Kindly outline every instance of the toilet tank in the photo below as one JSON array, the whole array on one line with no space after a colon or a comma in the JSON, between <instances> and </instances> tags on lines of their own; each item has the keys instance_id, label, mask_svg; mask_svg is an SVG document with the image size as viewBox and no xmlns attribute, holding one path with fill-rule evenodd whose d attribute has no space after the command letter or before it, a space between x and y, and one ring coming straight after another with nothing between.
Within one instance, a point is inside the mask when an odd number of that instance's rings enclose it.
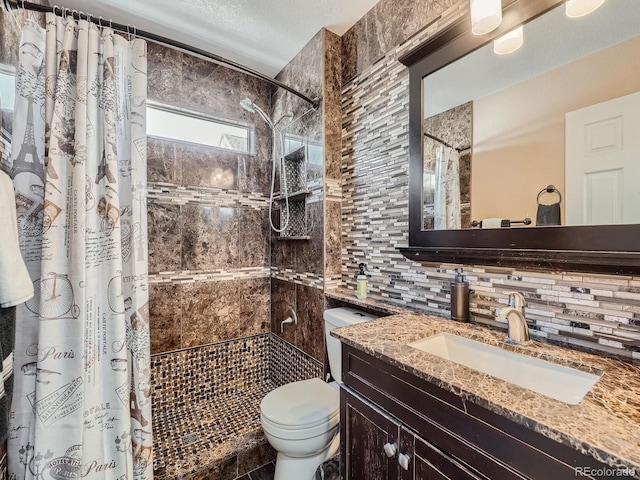
<instances>
[{"instance_id":1,"label":"toilet tank","mask_svg":"<svg viewBox=\"0 0 640 480\"><path fill-rule=\"evenodd\" d=\"M323 316L325 325L325 335L329 362L332 376L338 383L342 383L341 374L341 342L336 338L331 336L330 333L333 328L351 325L379 318L375 315L363 312L353 308L345 307L326 309Z\"/></svg>"}]
</instances>

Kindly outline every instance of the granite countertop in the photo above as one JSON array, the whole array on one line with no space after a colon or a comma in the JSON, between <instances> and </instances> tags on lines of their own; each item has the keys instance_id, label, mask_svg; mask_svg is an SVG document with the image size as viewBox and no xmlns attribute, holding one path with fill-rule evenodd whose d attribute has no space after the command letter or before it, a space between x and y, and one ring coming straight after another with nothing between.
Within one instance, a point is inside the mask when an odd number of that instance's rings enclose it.
<instances>
[{"instance_id":1,"label":"granite countertop","mask_svg":"<svg viewBox=\"0 0 640 480\"><path fill-rule=\"evenodd\" d=\"M348 303L352 305L361 307L391 315L393 314L408 313L412 311L405 307L390 304L386 301L373 298L369 296L365 299L358 298L355 291L344 287L340 287L335 289L327 291L325 294L326 297Z\"/></svg>"},{"instance_id":2,"label":"granite countertop","mask_svg":"<svg viewBox=\"0 0 640 480\"><path fill-rule=\"evenodd\" d=\"M505 333L425 314L403 313L332 330L332 334L344 343L402 369L474 403L593 457L613 467L634 469L636 478L640 478L640 367L617 360L534 341L524 345L513 345L505 342ZM570 405L411 347L405 344L442 332L448 332L515 352L529 355L581 370L603 375L578 405Z\"/></svg>"}]
</instances>

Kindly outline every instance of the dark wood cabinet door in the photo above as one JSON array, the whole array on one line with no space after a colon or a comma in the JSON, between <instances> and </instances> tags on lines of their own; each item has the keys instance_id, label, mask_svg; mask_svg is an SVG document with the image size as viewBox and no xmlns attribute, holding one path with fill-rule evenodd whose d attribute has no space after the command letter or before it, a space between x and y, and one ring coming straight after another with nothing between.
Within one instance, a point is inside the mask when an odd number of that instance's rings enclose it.
<instances>
[{"instance_id":1,"label":"dark wood cabinet door","mask_svg":"<svg viewBox=\"0 0 640 480\"><path fill-rule=\"evenodd\" d=\"M341 394L341 424L343 428L341 435L341 450L344 470L343 475L344 480L399 480L398 472L397 453L389 457L385 451L385 444L398 445L400 428L398 423L377 409L369 405L342 389Z\"/></svg>"},{"instance_id":2,"label":"dark wood cabinet door","mask_svg":"<svg viewBox=\"0 0 640 480\"><path fill-rule=\"evenodd\" d=\"M443 452L433 445L410 432L403 429L402 434L402 446L413 443L413 453L411 460L413 464L413 468L410 467L408 472L402 472L402 480L481 480L484 478L473 473L466 467L456 460Z\"/></svg>"}]
</instances>

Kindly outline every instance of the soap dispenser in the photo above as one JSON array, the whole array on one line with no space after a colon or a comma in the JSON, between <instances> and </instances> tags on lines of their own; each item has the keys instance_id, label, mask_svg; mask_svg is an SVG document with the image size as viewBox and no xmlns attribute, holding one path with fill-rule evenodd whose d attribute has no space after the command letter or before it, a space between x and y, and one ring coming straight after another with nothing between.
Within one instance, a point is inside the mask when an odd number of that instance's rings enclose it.
<instances>
[{"instance_id":1,"label":"soap dispenser","mask_svg":"<svg viewBox=\"0 0 640 480\"><path fill-rule=\"evenodd\" d=\"M470 293L469 288L469 283L465 280L463 270L461 267L456 270L456 275L454 281L451 282L450 294L451 304L451 319L458 321L465 322L470 321L469 304L469 297Z\"/></svg>"},{"instance_id":2,"label":"soap dispenser","mask_svg":"<svg viewBox=\"0 0 640 480\"><path fill-rule=\"evenodd\" d=\"M356 278L357 282L357 297L360 299L367 299L368 288L367 283L368 278L365 273L366 265L365 263L359 263L359 273Z\"/></svg>"}]
</instances>

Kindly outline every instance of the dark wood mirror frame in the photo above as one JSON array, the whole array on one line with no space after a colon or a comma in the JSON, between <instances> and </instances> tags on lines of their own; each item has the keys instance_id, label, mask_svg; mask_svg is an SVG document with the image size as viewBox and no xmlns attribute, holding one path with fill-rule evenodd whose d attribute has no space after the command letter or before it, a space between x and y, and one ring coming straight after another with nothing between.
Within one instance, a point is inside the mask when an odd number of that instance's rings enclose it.
<instances>
[{"instance_id":1,"label":"dark wood mirror frame","mask_svg":"<svg viewBox=\"0 0 640 480\"><path fill-rule=\"evenodd\" d=\"M422 191L423 149L422 132L423 78L490 42L514 28L560 5L565 0L503 0L503 21L498 29L485 36L476 36L471 33L471 22L468 14L411 51L399 60L410 68L410 117L409 140L410 154L409 177L409 247L399 248L407 258L418 261L445 263L461 263L552 270L584 271L601 273L640 274L640 225L577 226L520 228L506 229L422 230Z\"/></svg>"}]
</instances>

